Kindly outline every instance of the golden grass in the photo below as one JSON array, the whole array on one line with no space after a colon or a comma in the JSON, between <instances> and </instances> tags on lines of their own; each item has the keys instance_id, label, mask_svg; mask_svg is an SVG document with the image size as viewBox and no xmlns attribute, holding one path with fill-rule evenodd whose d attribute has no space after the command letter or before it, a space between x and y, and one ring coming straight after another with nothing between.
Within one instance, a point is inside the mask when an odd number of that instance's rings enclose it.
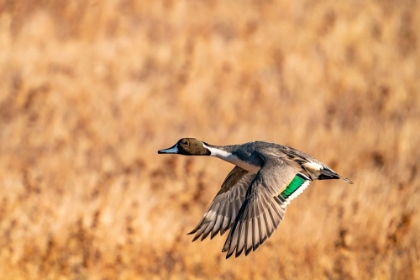
<instances>
[{"instance_id":1,"label":"golden grass","mask_svg":"<svg viewBox=\"0 0 420 280\"><path fill-rule=\"evenodd\" d=\"M5 1L0 2L0 169L0 279L151 279L155 278L228 279L420 279L420 181L419 177L420 141L420 59L419 46L420 6L418 1L207 1ZM195 137L214 144L235 144L257 139L289 145L311 154L354 181L354 186L338 181L314 182L308 190L289 206L285 221L263 246L247 257L226 260L221 250L225 237L193 243L186 233L196 225L232 166L215 159L157 155L156 150L170 146L181 137Z\"/></svg>"}]
</instances>

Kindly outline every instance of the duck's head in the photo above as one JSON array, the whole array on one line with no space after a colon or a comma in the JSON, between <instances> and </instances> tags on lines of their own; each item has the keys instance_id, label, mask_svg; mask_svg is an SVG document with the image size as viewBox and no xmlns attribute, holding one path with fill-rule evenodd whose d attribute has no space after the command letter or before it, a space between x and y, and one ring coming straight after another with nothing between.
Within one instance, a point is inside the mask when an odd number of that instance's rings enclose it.
<instances>
[{"instance_id":1,"label":"duck's head","mask_svg":"<svg viewBox=\"0 0 420 280\"><path fill-rule=\"evenodd\" d=\"M207 155L207 156L211 155L211 154L210 150L205 147L209 145L204 142L193 138L182 138L173 146L169 148L160 150L159 149L158 154L179 154L183 155L192 156Z\"/></svg>"}]
</instances>

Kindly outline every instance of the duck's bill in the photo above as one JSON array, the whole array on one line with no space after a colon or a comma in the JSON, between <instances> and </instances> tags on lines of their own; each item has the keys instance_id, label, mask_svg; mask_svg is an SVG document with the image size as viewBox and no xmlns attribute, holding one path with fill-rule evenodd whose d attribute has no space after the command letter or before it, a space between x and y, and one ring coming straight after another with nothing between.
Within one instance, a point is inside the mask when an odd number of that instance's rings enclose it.
<instances>
[{"instance_id":1,"label":"duck's bill","mask_svg":"<svg viewBox=\"0 0 420 280\"><path fill-rule=\"evenodd\" d=\"M178 152L178 148L176 143L175 145L167 149L163 149L158 151L158 154L177 154Z\"/></svg>"}]
</instances>

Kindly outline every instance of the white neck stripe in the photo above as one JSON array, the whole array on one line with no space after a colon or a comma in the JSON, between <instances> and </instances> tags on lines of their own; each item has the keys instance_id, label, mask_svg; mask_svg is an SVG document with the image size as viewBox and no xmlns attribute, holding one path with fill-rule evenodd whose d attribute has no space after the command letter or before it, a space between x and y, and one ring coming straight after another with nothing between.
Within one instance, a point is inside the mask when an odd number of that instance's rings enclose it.
<instances>
[{"instance_id":1,"label":"white neck stripe","mask_svg":"<svg viewBox=\"0 0 420 280\"><path fill-rule=\"evenodd\" d=\"M203 143L203 147L207 149L211 152L211 156L214 156L224 160L226 160L233 155L232 154L232 153L224 151L220 149L214 148L208 146Z\"/></svg>"},{"instance_id":2,"label":"white neck stripe","mask_svg":"<svg viewBox=\"0 0 420 280\"><path fill-rule=\"evenodd\" d=\"M245 161L240 160L238 157L229 152L216 148L208 147L207 145L203 144L203 146L211 152L211 156L214 156L219 158L223 160L238 166L250 172L255 174L259 171L260 167L253 165L252 165Z\"/></svg>"}]
</instances>

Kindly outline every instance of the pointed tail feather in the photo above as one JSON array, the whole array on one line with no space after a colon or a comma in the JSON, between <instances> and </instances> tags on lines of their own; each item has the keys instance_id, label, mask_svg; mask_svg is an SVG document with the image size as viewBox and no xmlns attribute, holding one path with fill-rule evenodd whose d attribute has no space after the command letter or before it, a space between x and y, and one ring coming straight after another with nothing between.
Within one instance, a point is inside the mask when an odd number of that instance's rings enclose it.
<instances>
[{"instance_id":1,"label":"pointed tail feather","mask_svg":"<svg viewBox=\"0 0 420 280\"><path fill-rule=\"evenodd\" d=\"M340 178L350 184L353 184L353 181L346 177L341 177L340 175Z\"/></svg>"},{"instance_id":2,"label":"pointed tail feather","mask_svg":"<svg viewBox=\"0 0 420 280\"><path fill-rule=\"evenodd\" d=\"M330 169L326 168L322 168L320 171L320 174L317 179L320 180L337 179L341 179L345 181L350 184L353 184L353 182L349 179L347 177L343 177L337 174L337 173Z\"/></svg>"}]
</instances>

